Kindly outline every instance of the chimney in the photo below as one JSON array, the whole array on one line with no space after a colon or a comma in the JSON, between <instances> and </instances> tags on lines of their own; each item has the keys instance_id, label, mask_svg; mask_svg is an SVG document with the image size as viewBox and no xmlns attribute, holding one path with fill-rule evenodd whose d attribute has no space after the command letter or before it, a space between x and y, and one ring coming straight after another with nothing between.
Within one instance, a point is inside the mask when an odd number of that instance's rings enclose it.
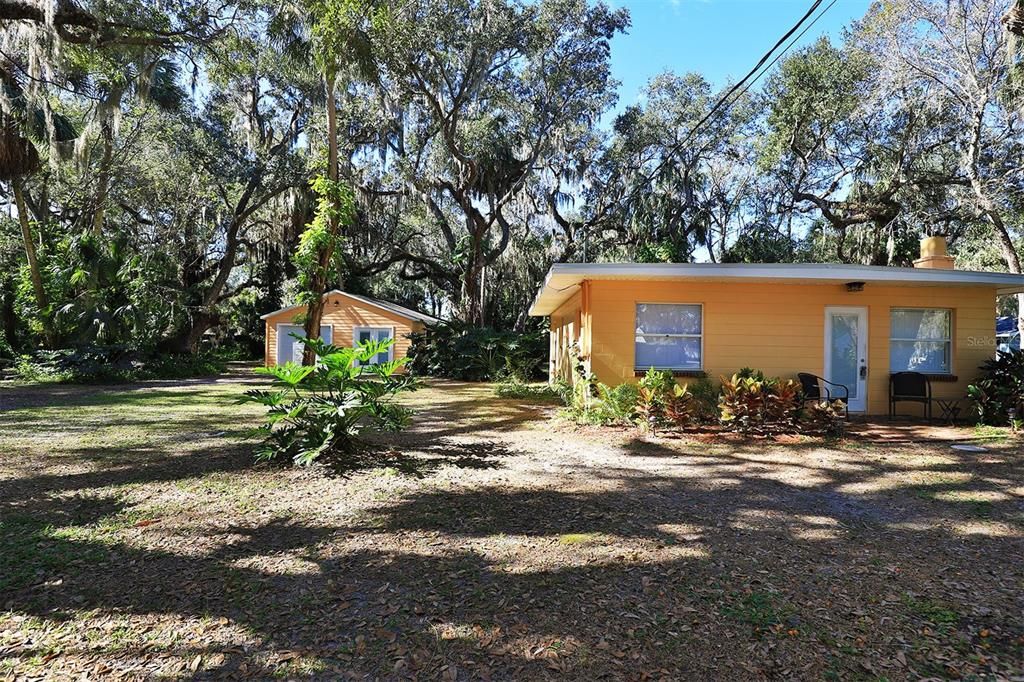
<instances>
[{"instance_id":1,"label":"chimney","mask_svg":"<svg viewBox=\"0 0 1024 682\"><path fill-rule=\"evenodd\" d=\"M945 269L949 270L954 269L955 265L954 259L948 255L946 237L941 235L924 237L920 242L920 257L913 262L915 268L934 269Z\"/></svg>"}]
</instances>

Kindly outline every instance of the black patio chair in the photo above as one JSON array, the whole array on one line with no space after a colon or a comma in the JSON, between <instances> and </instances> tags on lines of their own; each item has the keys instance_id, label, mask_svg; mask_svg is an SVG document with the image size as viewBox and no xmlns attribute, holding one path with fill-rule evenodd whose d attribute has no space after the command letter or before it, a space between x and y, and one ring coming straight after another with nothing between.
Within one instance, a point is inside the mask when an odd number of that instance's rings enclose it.
<instances>
[{"instance_id":1,"label":"black patio chair","mask_svg":"<svg viewBox=\"0 0 1024 682\"><path fill-rule=\"evenodd\" d=\"M831 403L842 400L844 404L845 419L849 421L849 389L845 385L830 381L822 377L808 373L798 373L803 398L802 403L825 401Z\"/></svg>"},{"instance_id":2,"label":"black patio chair","mask_svg":"<svg viewBox=\"0 0 1024 682\"><path fill-rule=\"evenodd\" d=\"M923 404L925 416L928 421L932 421L932 404L933 400L930 379L924 374L917 372L908 372L897 372L890 375L889 408L889 418L892 419L895 415L897 402L914 402Z\"/></svg>"}]
</instances>

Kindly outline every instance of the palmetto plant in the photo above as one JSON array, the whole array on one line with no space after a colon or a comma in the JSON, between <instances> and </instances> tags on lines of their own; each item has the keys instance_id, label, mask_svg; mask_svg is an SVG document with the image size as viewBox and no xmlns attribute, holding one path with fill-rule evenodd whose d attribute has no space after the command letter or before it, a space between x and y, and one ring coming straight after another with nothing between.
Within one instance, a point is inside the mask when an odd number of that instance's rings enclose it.
<instances>
[{"instance_id":1,"label":"palmetto plant","mask_svg":"<svg viewBox=\"0 0 1024 682\"><path fill-rule=\"evenodd\" d=\"M394 401L400 393L416 389L415 380L399 370L405 363L405 358L378 364L370 364L379 353L386 352L393 340L365 342L357 347L347 348L333 346L320 340L296 337L312 349L319 363L313 367L291 363L257 370L274 378L272 390L249 390L240 401L258 403L269 407L266 421L255 433L264 440L256 455L259 461L291 461L299 465L308 465L320 458L333 458L341 461L356 454L367 445L360 436L366 428L396 431L408 424L410 411Z\"/></svg>"}]
</instances>

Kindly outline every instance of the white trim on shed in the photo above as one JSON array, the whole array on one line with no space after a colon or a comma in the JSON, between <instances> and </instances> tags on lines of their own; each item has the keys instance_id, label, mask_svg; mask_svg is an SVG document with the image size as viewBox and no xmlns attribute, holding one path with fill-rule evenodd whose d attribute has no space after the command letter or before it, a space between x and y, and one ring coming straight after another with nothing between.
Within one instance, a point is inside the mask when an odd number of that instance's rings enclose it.
<instances>
[{"instance_id":1,"label":"white trim on shed","mask_svg":"<svg viewBox=\"0 0 1024 682\"><path fill-rule=\"evenodd\" d=\"M331 290L322 295L324 299L333 294L341 295L362 303L404 318L430 324L439 322L438 318L388 302L368 298L339 290ZM301 303L279 309L261 316L260 319L265 320L274 316L293 310L299 310L307 307Z\"/></svg>"}]
</instances>

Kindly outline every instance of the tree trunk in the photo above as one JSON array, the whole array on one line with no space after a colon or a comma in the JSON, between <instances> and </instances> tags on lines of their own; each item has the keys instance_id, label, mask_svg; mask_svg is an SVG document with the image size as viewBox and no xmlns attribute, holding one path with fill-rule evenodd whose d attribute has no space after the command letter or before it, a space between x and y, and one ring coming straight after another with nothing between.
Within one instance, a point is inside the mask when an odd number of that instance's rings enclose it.
<instances>
[{"instance_id":1,"label":"tree trunk","mask_svg":"<svg viewBox=\"0 0 1024 682\"><path fill-rule=\"evenodd\" d=\"M1022 274L1021 260L1008 230L1002 218L999 208L987 193L979 171L979 160L985 108L988 100L983 100L978 103L978 109L973 121L972 134L968 149L967 173L972 191L983 214L992 226L998 241L1003 259L1009 271L1015 274ZM1024 340L1024 294L1018 294L1018 330Z\"/></svg>"},{"instance_id":2,"label":"tree trunk","mask_svg":"<svg viewBox=\"0 0 1024 682\"><path fill-rule=\"evenodd\" d=\"M22 181L19 177L12 181L13 188L22 234L34 294L40 317L40 322L42 326L45 346L53 349L55 342L54 335L49 317L49 304L42 278L30 224L27 204L24 197Z\"/></svg>"},{"instance_id":3,"label":"tree trunk","mask_svg":"<svg viewBox=\"0 0 1024 682\"><path fill-rule=\"evenodd\" d=\"M317 273L312 279L309 293L316 298L309 303L304 328L306 339L318 339L324 305L322 295L326 287L326 273L333 257L333 239L321 252L318 262L319 267ZM325 79L327 102L328 140L328 176L333 183L338 181L337 125L335 95L336 77L330 73ZM312 366L316 361L316 355L308 345L303 351L303 365ZM332 217L329 228L333 237L338 236L338 225L336 217Z\"/></svg>"},{"instance_id":4,"label":"tree trunk","mask_svg":"<svg viewBox=\"0 0 1024 682\"><path fill-rule=\"evenodd\" d=\"M976 177L971 177L971 184L983 212L993 229L998 241L1002 257L1009 271L1015 274L1022 274L1022 266L1020 256L998 209L987 195L980 181L976 181ZM1022 339L1024 337L1024 294L1017 294L1018 308L1017 326Z\"/></svg>"},{"instance_id":5,"label":"tree trunk","mask_svg":"<svg viewBox=\"0 0 1024 682\"><path fill-rule=\"evenodd\" d=\"M99 172L97 176L97 186L95 198L95 206L91 230L93 235L97 236L101 235L105 216L105 210L109 189L113 149L113 128L109 119L103 121L101 125L101 137L103 144L103 152Z\"/></svg>"},{"instance_id":6,"label":"tree trunk","mask_svg":"<svg viewBox=\"0 0 1024 682\"><path fill-rule=\"evenodd\" d=\"M464 273L461 289L462 313L463 320L468 324L479 326L483 326L483 316L481 295L482 269L477 256L473 256L473 262L468 265Z\"/></svg>"},{"instance_id":7,"label":"tree trunk","mask_svg":"<svg viewBox=\"0 0 1024 682\"><path fill-rule=\"evenodd\" d=\"M0 309L0 318L2 318L2 327L4 336L8 344L12 349L16 347L17 325L17 316L14 304L16 294L14 286L14 277L8 277L4 279L3 290L3 303Z\"/></svg>"},{"instance_id":8,"label":"tree trunk","mask_svg":"<svg viewBox=\"0 0 1024 682\"><path fill-rule=\"evenodd\" d=\"M194 316L188 324L180 329L172 336L161 342L160 347L173 354L195 354L198 350L205 332L217 326L221 321L217 315L204 312Z\"/></svg>"}]
</instances>

